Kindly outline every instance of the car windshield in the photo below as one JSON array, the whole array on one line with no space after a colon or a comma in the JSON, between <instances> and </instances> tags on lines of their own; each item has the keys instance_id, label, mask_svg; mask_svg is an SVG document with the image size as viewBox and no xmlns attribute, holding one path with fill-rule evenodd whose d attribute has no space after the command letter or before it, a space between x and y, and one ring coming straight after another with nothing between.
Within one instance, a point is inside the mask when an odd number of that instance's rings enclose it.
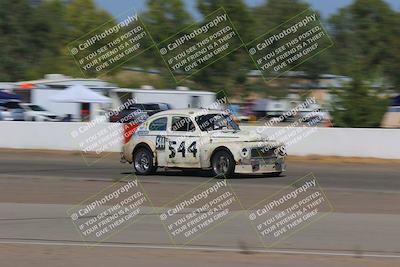
<instances>
[{"instance_id":1,"label":"car windshield","mask_svg":"<svg viewBox=\"0 0 400 267\"><path fill-rule=\"evenodd\" d=\"M47 111L41 107L37 105L29 105L30 109L34 111Z\"/></svg>"},{"instance_id":2,"label":"car windshield","mask_svg":"<svg viewBox=\"0 0 400 267\"><path fill-rule=\"evenodd\" d=\"M215 114L209 114L198 116L196 117L196 121L201 131L227 130L226 129L230 130L234 130L237 131L241 129L239 127L230 115L221 113L217 113Z\"/></svg>"}]
</instances>

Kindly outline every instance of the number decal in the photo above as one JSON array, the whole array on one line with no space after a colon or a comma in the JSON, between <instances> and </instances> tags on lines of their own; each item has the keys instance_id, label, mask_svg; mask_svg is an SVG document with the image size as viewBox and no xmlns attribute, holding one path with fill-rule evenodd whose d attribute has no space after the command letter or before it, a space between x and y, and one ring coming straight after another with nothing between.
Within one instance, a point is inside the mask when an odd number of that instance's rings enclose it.
<instances>
[{"instance_id":1,"label":"number decal","mask_svg":"<svg viewBox=\"0 0 400 267\"><path fill-rule=\"evenodd\" d=\"M181 143L177 151L177 152L181 152L182 153L182 157L185 158L185 141L181 142Z\"/></svg>"},{"instance_id":2,"label":"number decal","mask_svg":"<svg viewBox=\"0 0 400 267\"><path fill-rule=\"evenodd\" d=\"M165 137L163 136L157 136L156 139L156 149L159 150L165 150Z\"/></svg>"},{"instance_id":3,"label":"number decal","mask_svg":"<svg viewBox=\"0 0 400 267\"><path fill-rule=\"evenodd\" d=\"M175 157L177 152L180 153L182 153L182 157L185 158L186 156L185 140L184 142L183 140L176 151L174 147L177 143L176 141L169 141L169 149L171 153L170 152L169 158L173 158ZM196 157L198 151L196 147L197 143L195 140L187 149L187 152L193 154L193 157L197 158Z\"/></svg>"},{"instance_id":4,"label":"number decal","mask_svg":"<svg viewBox=\"0 0 400 267\"><path fill-rule=\"evenodd\" d=\"M193 156L196 157L197 151L198 151L196 147L197 142L195 140L188 148L188 152L191 153L193 153Z\"/></svg>"},{"instance_id":5,"label":"number decal","mask_svg":"<svg viewBox=\"0 0 400 267\"><path fill-rule=\"evenodd\" d=\"M169 149L171 153L170 152L169 158L174 158L176 154L175 147L174 149L173 145L176 145L176 141L169 141Z\"/></svg>"}]
</instances>

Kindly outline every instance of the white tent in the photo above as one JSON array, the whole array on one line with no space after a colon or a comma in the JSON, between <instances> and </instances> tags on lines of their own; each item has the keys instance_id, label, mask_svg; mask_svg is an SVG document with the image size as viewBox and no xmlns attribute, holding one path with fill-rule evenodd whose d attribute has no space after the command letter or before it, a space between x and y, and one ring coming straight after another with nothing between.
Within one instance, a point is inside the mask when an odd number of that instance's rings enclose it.
<instances>
[{"instance_id":1,"label":"white tent","mask_svg":"<svg viewBox=\"0 0 400 267\"><path fill-rule=\"evenodd\" d=\"M50 98L51 101L62 103L110 103L111 99L100 94L82 85L73 85Z\"/></svg>"}]
</instances>

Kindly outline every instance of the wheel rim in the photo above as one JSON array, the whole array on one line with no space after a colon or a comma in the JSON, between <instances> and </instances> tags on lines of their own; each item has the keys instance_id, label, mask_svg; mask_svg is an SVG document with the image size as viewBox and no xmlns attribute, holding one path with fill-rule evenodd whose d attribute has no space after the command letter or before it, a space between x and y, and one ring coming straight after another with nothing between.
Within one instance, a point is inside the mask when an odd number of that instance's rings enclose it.
<instances>
[{"instance_id":1,"label":"wheel rim","mask_svg":"<svg viewBox=\"0 0 400 267\"><path fill-rule=\"evenodd\" d=\"M140 172L145 172L149 169L150 165L150 157L144 152L140 152L135 158L135 169L139 171Z\"/></svg>"},{"instance_id":2,"label":"wheel rim","mask_svg":"<svg viewBox=\"0 0 400 267\"><path fill-rule=\"evenodd\" d=\"M228 157L222 155L220 156L219 156L215 162L214 166L214 170L216 174L220 175L221 174L225 174L228 172L229 166L230 161Z\"/></svg>"}]
</instances>

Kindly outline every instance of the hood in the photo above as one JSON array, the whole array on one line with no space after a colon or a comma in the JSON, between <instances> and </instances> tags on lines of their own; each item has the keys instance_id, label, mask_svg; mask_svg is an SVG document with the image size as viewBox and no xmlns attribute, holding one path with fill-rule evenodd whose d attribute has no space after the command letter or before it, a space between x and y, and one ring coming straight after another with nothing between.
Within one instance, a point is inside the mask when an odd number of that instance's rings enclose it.
<instances>
[{"instance_id":1,"label":"hood","mask_svg":"<svg viewBox=\"0 0 400 267\"><path fill-rule=\"evenodd\" d=\"M241 130L239 131L227 130L225 131L214 131L209 133L210 138L214 141L216 141L220 140L225 142L229 141L236 142L254 142L267 141L268 139L252 131L245 131Z\"/></svg>"},{"instance_id":2,"label":"hood","mask_svg":"<svg viewBox=\"0 0 400 267\"><path fill-rule=\"evenodd\" d=\"M234 132L235 131L228 130L226 131L216 131L208 133L210 138L212 142L221 142L225 143L228 142L241 143L245 147L261 147L267 144L270 146L279 146L284 145L283 143L278 141L269 139L267 136L265 137L253 131L247 131L243 130Z\"/></svg>"}]
</instances>

